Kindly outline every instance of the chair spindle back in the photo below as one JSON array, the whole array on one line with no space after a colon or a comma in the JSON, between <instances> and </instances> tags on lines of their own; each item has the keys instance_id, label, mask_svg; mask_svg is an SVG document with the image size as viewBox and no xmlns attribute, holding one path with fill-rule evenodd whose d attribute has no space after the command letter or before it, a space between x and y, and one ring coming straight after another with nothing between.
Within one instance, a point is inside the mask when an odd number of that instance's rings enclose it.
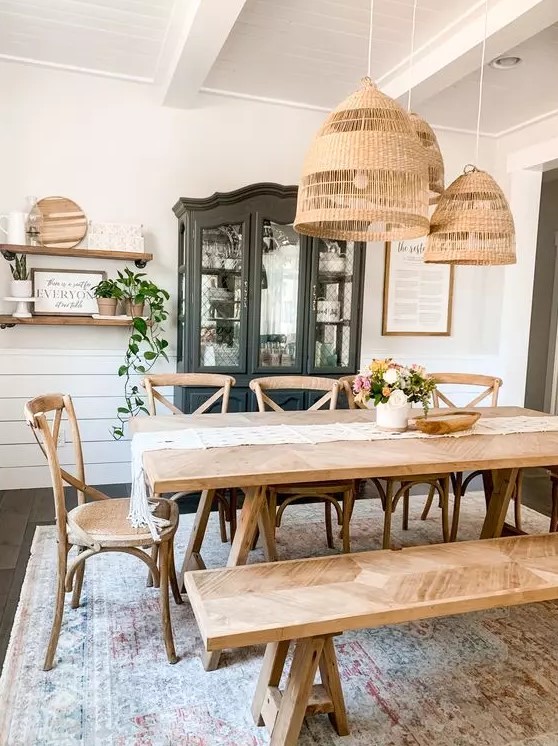
<instances>
[{"instance_id":1,"label":"chair spindle back","mask_svg":"<svg viewBox=\"0 0 558 746\"><path fill-rule=\"evenodd\" d=\"M149 412L151 416L156 415L156 400L164 406L173 414L185 414L156 389L168 386L219 388L191 414L201 414L205 412L221 399L221 413L227 413L231 388L236 382L232 376L217 374L193 373L178 373L176 374L161 374L145 376L142 382L147 394Z\"/></svg>"},{"instance_id":2,"label":"chair spindle back","mask_svg":"<svg viewBox=\"0 0 558 746\"><path fill-rule=\"evenodd\" d=\"M313 376L273 376L254 379L250 382L250 388L255 393L258 405L259 412L266 412L266 406L273 411L280 412L285 410L266 393L272 390L296 390L325 392L323 396L308 408L308 411L321 409L328 403L330 411L336 409L340 386L337 380Z\"/></svg>"}]
</instances>

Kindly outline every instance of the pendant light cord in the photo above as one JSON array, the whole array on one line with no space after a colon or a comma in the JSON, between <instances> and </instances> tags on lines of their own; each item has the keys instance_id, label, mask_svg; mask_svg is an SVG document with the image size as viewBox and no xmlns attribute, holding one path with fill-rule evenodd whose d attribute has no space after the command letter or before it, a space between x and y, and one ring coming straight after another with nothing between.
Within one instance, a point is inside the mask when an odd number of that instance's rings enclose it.
<instances>
[{"instance_id":1,"label":"pendant light cord","mask_svg":"<svg viewBox=\"0 0 558 746\"><path fill-rule=\"evenodd\" d=\"M370 11L369 28L368 51L368 65L367 72L368 78L371 78L372 58L372 38L373 26L374 4L374 0L370 0Z\"/></svg>"},{"instance_id":2,"label":"pendant light cord","mask_svg":"<svg viewBox=\"0 0 558 746\"><path fill-rule=\"evenodd\" d=\"M486 45L488 26L488 8L489 0L485 0L484 29L482 48L481 63L479 83L478 107L476 133L475 158L475 165L477 165L479 158L480 136L480 128L483 98L484 73L486 52Z\"/></svg>"},{"instance_id":3,"label":"pendant light cord","mask_svg":"<svg viewBox=\"0 0 558 746\"><path fill-rule=\"evenodd\" d=\"M407 112L411 113L411 102L412 90L411 75L413 67L415 46L416 19L416 15L418 0L414 0L412 19L411 48L409 57L408 76Z\"/></svg>"}]
</instances>

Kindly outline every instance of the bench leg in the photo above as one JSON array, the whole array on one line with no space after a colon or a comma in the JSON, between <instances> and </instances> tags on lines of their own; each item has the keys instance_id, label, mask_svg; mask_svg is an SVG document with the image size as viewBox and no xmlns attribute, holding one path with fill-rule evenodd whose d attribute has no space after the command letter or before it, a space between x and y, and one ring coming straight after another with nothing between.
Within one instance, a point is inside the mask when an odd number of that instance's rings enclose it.
<instances>
[{"instance_id":1,"label":"bench leg","mask_svg":"<svg viewBox=\"0 0 558 746\"><path fill-rule=\"evenodd\" d=\"M259 727L265 724L261 713L267 696L269 687L278 687L279 685L290 643L290 641L283 641L281 642L271 643L266 646L266 650L252 705L252 714L255 722Z\"/></svg>"},{"instance_id":2,"label":"bench leg","mask_svg":"<svg viewBox=\"0 0 558 746\"><path fill-rule=\"evenodd\" d=\"M333 638L330 636L325 639L323 651L319 664L321 678L322 684L326 690L331 700L333 707L333 711L327 714L335 730L339 736L349 735L349 730L343 693L337 663Z\"/></svg>"},{"instance_id":3,"label":"bench leg","mask_svg":"<svg viewBox=\"0 0 558 746\"><path fill-rule=\"evenodd\" d=\"M293 658L286 688L282 693L278 687L289 646L289 642L271 643L267 648L252 707L252 714L258 725L265 725L271 734L270 746L293 746L297 744L304 717L319 713L327 713L338 735L347 735L349 731L332 636L320 636L296 641ZM322 684L314 685L314 678L319 665Z\"/></svg>"}]
</instances>

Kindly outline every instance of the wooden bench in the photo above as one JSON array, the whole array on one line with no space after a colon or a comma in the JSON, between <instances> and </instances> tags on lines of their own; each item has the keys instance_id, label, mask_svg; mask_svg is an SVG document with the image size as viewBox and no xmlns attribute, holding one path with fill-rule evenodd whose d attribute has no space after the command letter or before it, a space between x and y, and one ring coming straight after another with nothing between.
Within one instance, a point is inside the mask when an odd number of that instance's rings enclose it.
<instances>
[{"instance_id":1,"label":"wooden bench","mask_svg":"<svg viewBox=\"0 0 558 746\"><path fill-rule=\"evenodd\" d=\"M223 569L186 572L185 584L207 651L266 643L267 647L253 702L252 713L257 723L269 727L272 746L296 745L305 714L328 713L338 734L348 734L348 726L332 637L345 631L558 598L558 533L407 548L399 551L385 550ZM290 642L294 642L294 653L285 691L278 690ZM319 666L322 685L314 686L314 679Z\"/></svg>"}]
</instances>

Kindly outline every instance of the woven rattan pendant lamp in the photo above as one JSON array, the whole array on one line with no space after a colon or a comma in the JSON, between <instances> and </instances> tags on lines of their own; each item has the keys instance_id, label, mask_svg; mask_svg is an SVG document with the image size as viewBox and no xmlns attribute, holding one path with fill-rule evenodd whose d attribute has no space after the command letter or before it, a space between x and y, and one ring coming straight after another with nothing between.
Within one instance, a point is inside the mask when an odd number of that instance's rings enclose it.
<instances>
[{"instance_id":1,"label":"woven rattan pendant lamp","mask_svg":"<svg viewBox=\"0 0 558 746\"><path fill-rule=\"evenodd\" d=\"M424 262L464 265L500 265L516 263L514 222L509 205L503 192L491 175L475 166L466 166L463 173L443 193L431 218L431 226L424 255ZM485 0L485 31L482 52L476 139L476 159L478 160L484 65L485 65L486 25L488 14L488 0Z\"/></svg>"},{"instance_id":2,"label":"woven rattan pendant lamp","mask_svg":"<svg viewBox=\"0 0 558 746\"><path fill-rule=\"evenodd\" d=\"M300 233L321 238L363 241L409 239L426 235L429 229L428 210L428 167L425 151L415 133L408 115L398 103L381 92L367 76L360 89L343 101L328 117L318 132L307 153L299 188L295 228ZM371 67L371 46L373 5L372 1L369 43L369 72Z\"/></svg>"},{"instance_id":3,"label":"woven rattan pendant lamp","mask_svg":"<svg viewBox=\"0 0 558 746\"><path fill-rule=\"evenodd\" d=\"M436 204L444 190L444 164L442 154L435 133L428 123L421 116L411 111L411 102L412 92L411 77L414 59L416 23L416 17L418 0L414 0L412 18L411 49L409 57L409 84L407 98L407 110L413 128L425 150L428 164L429 186L429 204Z\"/></svg>"}]
</instances>

